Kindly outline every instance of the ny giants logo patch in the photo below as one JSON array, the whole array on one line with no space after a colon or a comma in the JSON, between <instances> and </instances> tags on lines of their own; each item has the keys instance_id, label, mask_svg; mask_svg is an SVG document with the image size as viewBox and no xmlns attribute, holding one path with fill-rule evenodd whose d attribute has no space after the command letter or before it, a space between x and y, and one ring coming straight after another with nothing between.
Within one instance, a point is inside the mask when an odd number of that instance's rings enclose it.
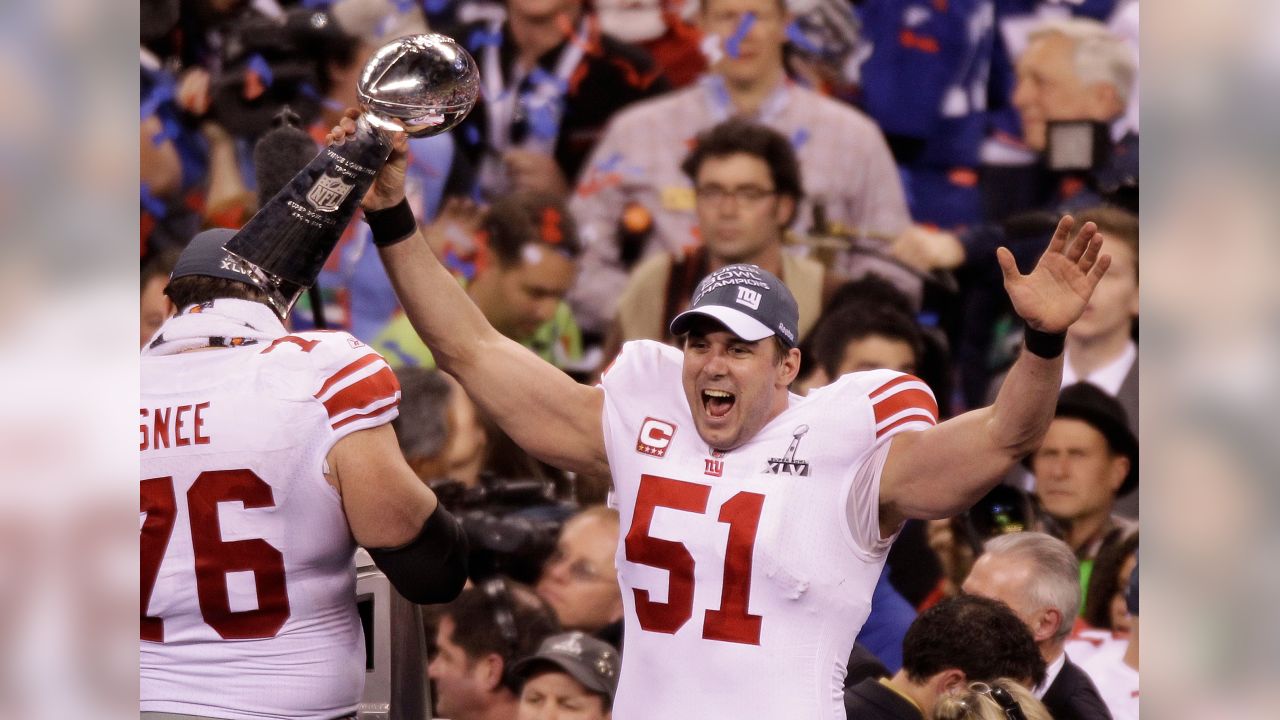
<instances>
[{"instance_id":1,"label":"ny giants logo patch","mask_svg":"<svg viewBox=\"0 0 1280 720\"><path fill-rule=\"evenodd\" d=\"M636 451L642 454L658 458L664 457L676 431L677 426L671 423L651 417L647 417L641 427L636 443Z\"/></svg>"},{"instance_id":2,"label":"ny giants logo patch","mask_svg":"<svg viewBox=\"0 0 1280 720\"><path fill-rule=\"evenodd\" d=\"M762 297L761 293L755 291L745 287L738 287L736 302L754 310L759 308Z\"/></svg>"}]
</instances>

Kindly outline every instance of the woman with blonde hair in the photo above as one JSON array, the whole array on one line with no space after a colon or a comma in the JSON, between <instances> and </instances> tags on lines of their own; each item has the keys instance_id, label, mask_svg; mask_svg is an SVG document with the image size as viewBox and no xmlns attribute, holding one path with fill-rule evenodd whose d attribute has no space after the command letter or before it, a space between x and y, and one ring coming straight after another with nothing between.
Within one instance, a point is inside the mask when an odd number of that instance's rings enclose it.
<instances>
[{"instance_id":1,"label":"woman with blonde hair","mask_svg":"<svg viewBox=\"0 0 1280 720\"><path fill-rule=\"evenodd\" d=\"M1023 686L1015 681L1005 678L1000 678L989 683L971 682L966 690L943 696L936 706L933 720L1054 720L1045 706Z\"/></svg>"}]
</instances>

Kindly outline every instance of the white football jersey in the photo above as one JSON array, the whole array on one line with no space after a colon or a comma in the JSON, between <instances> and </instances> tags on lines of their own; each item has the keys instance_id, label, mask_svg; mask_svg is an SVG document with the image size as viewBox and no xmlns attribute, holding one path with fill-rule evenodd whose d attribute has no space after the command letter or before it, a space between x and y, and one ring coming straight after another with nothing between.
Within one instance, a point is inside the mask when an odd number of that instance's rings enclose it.
<instances>
[{"instance_id":1,"label":"white football jersey","mask_svg":"<svg viewBox=\"0 0 1280 720\"><path fill-rule=\"evenodd\" d=\"M400 392L395 375L379 355L347 333L310 332L282 337L269 344L158 356L143 354L141 376L141 577L140 710L240 719L283 718L328 719L355 712L363 687L366 651L355 603L354 543L338 494L323 476L324 457L336 442L352 432L389 422L396 415Z\"/></svg>"},{"instance_id":2,"label":"white football jersey","mask_svg":"<svg viewBox=\"0 0 1280 720\"><path fill-rule=\"evenodd\" d=\"M1137 720L1139 716L1139 671L1124 663L1123 652L1127 647L1127 641L1122 641L1120 654L1105 652L1100 652L1085 660L1077 663L1092 679L1114 720Z\"/></svg>"},{"instance_id":3,"label":"white football jersey","mask_svg":"<svg viewBox=\"0 0 1280 720\"><path fill-rule=\"evenodd\" d=\"M606 398L603 420L616 504L624 531L616 559L625 607L625 649L614 718L814 718L844 720L843 679L853 641L869 612L872 594L892 540L878 537L879 481L884 454L875 452L894 434L935 425L937 410L931 391L918 379L887 370L847 375L806 397L791 395L788 408L742 446L726 453L713 452L697 433L681 384L682 352L651 341L629 342L602 380ZM850 521L846 501L852 492L861 511Z\"/></svg>"}]
</instances>

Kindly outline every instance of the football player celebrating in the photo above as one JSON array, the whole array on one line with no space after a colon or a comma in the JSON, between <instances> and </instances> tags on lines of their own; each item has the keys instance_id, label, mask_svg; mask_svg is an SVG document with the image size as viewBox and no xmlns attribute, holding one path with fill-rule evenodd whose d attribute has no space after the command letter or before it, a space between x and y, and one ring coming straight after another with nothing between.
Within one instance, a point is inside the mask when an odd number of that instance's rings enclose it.
<instances>
[{"instance_id":1,"label":"football player celebrating","mask_svg":"<svg viewBox=\"0 0 1280 720\"><path fill-rule=\"evenodd\" d=\"M625 607L626 646L614 709L615 719L785 717L844 719L841 678L854 638L868 614L872 592L898 528L908 518L945 518L962 511L984 495L1010 466L1036 447L1052 418L1061 375L1064 332L1081 314L1109 264L1095 226L1087 223L1073 238L1071 218L1063 218L1036 268L1024 276L1004 248L997 253L1012 304L1027 326L1027 345L994 404L938 424L932 391L915 377L885 370L848 374L802 398L787 391L799 368L796 301L776 277L754 266L732 265L707 276L694 292L691 309L675 318L670 329L683 339L683 350L648 341L629 342L597 387L582 386L493 329L431 253L403 199L403 157L394 155L364 200L373 235L408 317L440 363L520 446L547 462L589 477L610 477L623 532L616 559ZM348 116L329 136L338 143L355 129Z\"/></svg>"}]
</instances>

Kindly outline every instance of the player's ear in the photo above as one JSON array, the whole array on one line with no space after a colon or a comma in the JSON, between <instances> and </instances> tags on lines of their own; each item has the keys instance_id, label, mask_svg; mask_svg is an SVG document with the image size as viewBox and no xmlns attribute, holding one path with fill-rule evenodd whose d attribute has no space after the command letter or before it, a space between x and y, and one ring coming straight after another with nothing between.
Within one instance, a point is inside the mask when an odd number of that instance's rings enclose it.
<instances>
[{"instance_id":1,"label":"player's ear","mask_svg":"<svg viewBox=\"0 0 1280 720\"><path fill-rule=\"evenodd\" d=\"M929 679L929 684L938 696L950 693L963 691L967 686L967 678L964 672L958 669L952 668L940 672Z\"/></svg>"},{"instance_id":2,"label":"player's ear","mask_svg":"<svg viewBox=\"0 0 1280 720\"><path fill-rule=\"evenodd\" d=\"M474 667L477 683L489 691L496 690L502 681L504 668L504 661L501 656L496 653L489 653L478 661Z\"/></svg>"},{"instance_id":3,"label":"player's ear","mask_svg":"<svg viewBox=\"0 0 1280 720\"><path fill-rule=\"evenodd\" d=\"M800 360L801 354L799 349L795 348L790 348L783 350L781 346L778 346L778 351L783 354L777 364L778 375L777 380L780 385L784 387L790 386L798 374L800 367Z\"/></svg>"}]
</instances>

